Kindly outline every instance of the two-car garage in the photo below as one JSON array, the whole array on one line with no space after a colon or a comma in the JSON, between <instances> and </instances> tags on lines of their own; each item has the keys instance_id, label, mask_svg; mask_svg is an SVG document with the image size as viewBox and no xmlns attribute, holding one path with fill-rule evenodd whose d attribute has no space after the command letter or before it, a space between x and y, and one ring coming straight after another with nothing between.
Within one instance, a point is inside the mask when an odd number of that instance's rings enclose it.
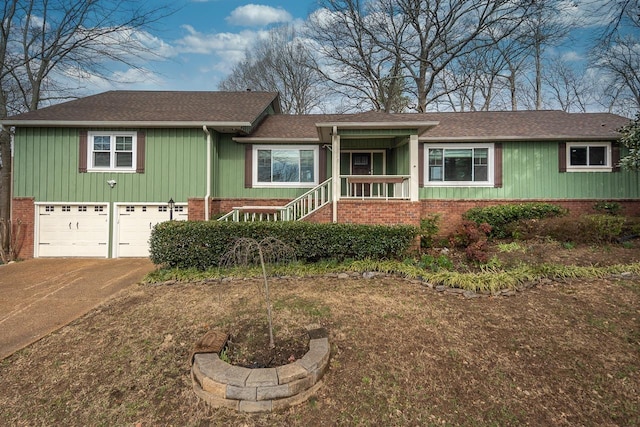
<instances>
[{"instance_id":1,"label":"two-car garage","mask_svg":"<svg viewBox=\"0 0 640 427\"><path fill-rule=\"evenodd\" d=\"M36 228L35 239L36 257L115 257L147 257L149 253L148 241L153 227L158 223L169 220L171 215L174 220L187 220L187 206L176 205L171 213L166 203L130 204L113 204L114 221L110 221L111 211L108 204L76 203L78 204L36 204ZM113 233L109 232L112 223Z\"/></svg>"}]
</instances>

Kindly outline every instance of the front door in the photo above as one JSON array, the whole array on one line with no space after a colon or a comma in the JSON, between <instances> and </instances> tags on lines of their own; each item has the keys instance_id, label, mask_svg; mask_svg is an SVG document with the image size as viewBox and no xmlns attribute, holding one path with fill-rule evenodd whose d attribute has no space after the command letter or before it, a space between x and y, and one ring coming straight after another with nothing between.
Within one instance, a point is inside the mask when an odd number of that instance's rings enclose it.
<instances>
[{"instance_id":1,"label":"front door","mask_svg":"<svg viewBox=\"0 0 640 427\"><path fill-rule=\"evenodd\" d=\"M352 153L352 175L371 175L373 171L372 168L371 153Z\"/></svg>"},{"instance_id":2,"label":"front door","mask_svg":"<svg viewBox=\"0 0 640 427\"><path fill-rule=\"evenodd\" d=\"M352 154L351 175L370 175L373 173L372 164L371 153L356 152ZM369 197L371 193L370 183L354 183L351 192L352 195L358 197Z\"/></svg>"}]
</instances>

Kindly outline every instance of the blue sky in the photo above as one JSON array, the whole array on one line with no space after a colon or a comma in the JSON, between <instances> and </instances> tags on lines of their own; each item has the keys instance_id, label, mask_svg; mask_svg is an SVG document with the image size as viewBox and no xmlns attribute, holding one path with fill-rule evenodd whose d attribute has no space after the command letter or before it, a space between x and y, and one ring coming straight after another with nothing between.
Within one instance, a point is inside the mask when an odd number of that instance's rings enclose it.
<instances>
[{"instance_id":1,"label":"blue sky","mask_svg":"<svg viewBox=\"0 0 640 427\"><path fill-rule=\"evenodd\" d=\"M114 89L171 90L217 90L219 82L227 76L235 63L243 58L245 49L275 26L288 23L301 27L307 17L318 8L316 0L174 0L173 6L179 9L176 13L164 19L149 33L138 34L149 48L166 59L150 61L142 65L146 71L115 67L110 81L93 78L87 82L86 92L93 93ZM553 53L563 56L578 67L585 66L585 49L597 28L608 20L601 18L597 20L591 15L584 14L588 9L585 5L596 6L608 0L563 0L569 5L566 17L580 20L583 24L581 29L574 32L574 37Z\"/></svg>"},{"instance_id":2,"label":"blue sky","mask_svg":"<svg viewBox=\"0 0 640 427\"><path fill-rule=\"evenodd\" d=\"M246 47L274 26L286 23L294 24L303 22L315 8L316 0L257 0L253 2L244 0L187 0L173 4L180 10L156 24L153 33L144 35L147 39L146 44L166 59L161 61L153 61L143 65L148 71L142 74L139 70L119 68L114 69L113 82L94 80L86 90L93 92L115 89L172 90L216 90L220 80L226 76L234 63L242 58Z\"/></svg>"}]
</instances>

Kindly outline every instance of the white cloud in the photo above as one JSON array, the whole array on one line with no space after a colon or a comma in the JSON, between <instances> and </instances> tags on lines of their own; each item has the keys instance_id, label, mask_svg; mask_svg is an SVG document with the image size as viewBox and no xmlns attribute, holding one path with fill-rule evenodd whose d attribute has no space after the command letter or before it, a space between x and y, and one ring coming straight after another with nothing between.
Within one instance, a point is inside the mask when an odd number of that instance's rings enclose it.
<instances>
[{"instance_id":1,"label":"white cloud","mask_svg":"<svg viewBox=\"0 0 640 427\"><path fill-rule=\"evenodd\" d=\"M276 23L284 23L292 21L292 14L281 8L276 8L263 5L249 4L235 8L226 19L227 23L232 25L252 27L260 27Z\"/></svg>"},{"instance_id":2,"label":"white cloud","mask_svg":"<svg viewBox=\"0 0 640 427\"><path fill-rule=\"evenodd\" d=\"M197 31L188 24L182 27L187 30L188 34L184 37L176 41L176 45L181 53L210 54L218 54L224 56L225 60L235 61L242 58L247 47L256 39L263 36L264 31L254 31L246 30L239 33L221 33L205 34Z\"/></svg>"},{"instance_id":3,"label":"white cloud","mask_svg":"<svg viewBox=\"0 0 640 427\"><path fill-rule=\"evenodd\" d=\"M562 54L562 60L569 62L573 62L580 61L584 60L584 56L578 52L571 50L573 51L569 51Z\"/></svg>"}]
</instances>

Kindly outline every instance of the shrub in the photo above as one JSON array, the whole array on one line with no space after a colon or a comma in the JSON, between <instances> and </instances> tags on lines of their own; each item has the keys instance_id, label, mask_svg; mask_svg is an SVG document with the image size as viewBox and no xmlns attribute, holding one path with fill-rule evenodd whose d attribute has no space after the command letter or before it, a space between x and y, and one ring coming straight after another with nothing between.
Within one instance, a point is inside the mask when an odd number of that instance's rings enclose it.
<instances>
[{"instance_id":1,"label":"shrub","mask_svg":"<svg viewBox=\"0 0 640 427\"><path fill-rule=\"evenodd\" d=\"M421 219L420 222L420 248L428 248L433 246L435 236L436 236L439 230L440 214L433 214Z\"/></svg>"},{"instance_id":2,"label":"shrub","mask_svg":"<svg viewBox=\"0 0 640 427\"><path fill-rule=\"evenodd\" d=\"M298 260L311 262L332 259L340 260L372 258L376 259L400 257L408 250L418 234L418 228L407 226L384 226L341 224L318 224L302 222L263 222L245 223L189 221L171 221L158 224L153 230L150 239L150 258L155 264L169 267L205 269L218 266L222 254L229 250L238 238L250 238L261 240L267 237L276 238L289 245L295 250L295 256Z\"/></svg>"},{"instance_id":3,"label":"shrub","mask_svg":"<svg viewBox=\"0 0 640 427\"><path fill-rule=\"evenodd\" d=\"M600 201L594 204L593 209L603 214L616 215L620 214L622 207L619 203L615 202Z\"/></svg>"},{"instance_id":4,"label":"shrub","mask_svg":"<svg viewBox=\"0 0 640 427\"><path fill-rule=\"evenodd\" d=\"M488 262L489 258L487 250L488 242L488 236L493 228L487 223L478 224L472 221L465 220L450 237L450 244L455 247L464 247L466 256L470 260L482 263Z\"/></svg>"},{"instance_id":5,"label":"shrub","mask_svg":"<svg viewBox=\"0 0 640 427\"><path fill-rule=\"evenodd\" d=\"M424 254L418 262L418 266L426 270L435 271L448 270L453 270L454 266L453 262L446 255L442 254L436 256L428 254Z\"/></svg>"},{"instance_id":6,"label":"shrub","mask_svg":"<svg viewBox=\"0 0 640 427\"><path fill-rule=\"evenodd\" d=\"M567 210L559 206L547 203L535 202L531 203L507 204L473 208L463 214L464 219L475 222L477 224L488 223L492 228L491 237L503 238L508 236L506 226L517 221L561 216L566 214Z\"/></svg>"},{"instance_id":7,"label":"shrub","mask_svg":"<svg viewBox=\"0 0 640 427\"><path fill-rule=\"evenodd\" d=\"M548 237L563 243L570 242L587 244L609 242L613 241L622 234L625 218L620 216L614 216L606 214L600 214L596 215L584 215L577 218L573 217L551 218L540 220L533 220L521 221L505 228L509 231L520 236L525 239Z\"/></svg>"}]
</instances>

